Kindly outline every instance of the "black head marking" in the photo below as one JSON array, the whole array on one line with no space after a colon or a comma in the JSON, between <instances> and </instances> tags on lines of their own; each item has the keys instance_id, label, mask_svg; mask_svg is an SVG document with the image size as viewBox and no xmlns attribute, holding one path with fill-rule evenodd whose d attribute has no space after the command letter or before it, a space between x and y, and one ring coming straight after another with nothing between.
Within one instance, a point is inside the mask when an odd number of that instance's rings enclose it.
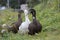
<instances>
[{"instance_id":1,"label":"black head marking","mask_svg":"<svg viewBox=\"0 0 60 40\"><path fill-rule=\"evenodd\" d=\"M31 9L29 10L32 15L32 16L36 18L36 10L35 9Z\"/></svg>"}]
</instances>

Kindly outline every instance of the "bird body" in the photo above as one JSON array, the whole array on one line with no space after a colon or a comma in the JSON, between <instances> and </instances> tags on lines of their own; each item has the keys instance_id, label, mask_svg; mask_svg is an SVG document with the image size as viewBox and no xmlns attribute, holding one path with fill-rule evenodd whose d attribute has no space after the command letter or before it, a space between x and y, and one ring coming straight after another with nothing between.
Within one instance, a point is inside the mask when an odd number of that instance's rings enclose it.
<instances>
[{"instance_id":1,"label":"bird body","mask_svg":"<svg viewBox=\"0 0 60 40\"><path fill-rule=\"evenodd\" d=\"M30 23L30 21L28 17L28 10L24 10L25 16L25 21L23 22L22 23L20 27L19 28L19 32L20 34L24 34L28 33L29 29L28 31L28 27Z\"/></svg>"},{"instance_id":2,"label":"bird body","mask_svg":"<svg viewBox=\"0 0 60 40\"><path fill-rule=\"evenodd\" d=\"M29 30L28 34L33 35L36 33L37 33L41 32L42 28L42 26L38 20L36 18L36 11L34 9L30 9L30 11L32 15L33 21L30 23L28 28Z\"/></svg>"}]
</instances>

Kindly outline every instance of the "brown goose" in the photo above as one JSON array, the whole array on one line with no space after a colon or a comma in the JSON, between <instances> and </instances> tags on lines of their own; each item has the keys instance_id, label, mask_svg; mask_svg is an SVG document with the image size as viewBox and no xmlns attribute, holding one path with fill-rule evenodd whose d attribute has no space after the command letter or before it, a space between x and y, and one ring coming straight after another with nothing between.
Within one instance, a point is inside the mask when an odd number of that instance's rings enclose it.
<instances>
[{"instance_id":1,"label":"brown goose","mask_svg":"<svg viewBox=\"0 0 60 40\"><path fill-rule=\"evenodd\" d=\"M18 21L14 23L13 22L13 27L11 28L13 33L17 33L19 29L20 24L21 26L22 21L21 14L19 10L18 17Z\"/></svg>"},{"instance_id":2,"label":"brown goose","mask_svg":"<svg viewBox=\"0 0 60 40\"><path fill-rule=\"evenodd\" d=\"M36 11L33 9L31 9L29 10L32 15L33 19L34 20L30 23L28 28L29 30L28 34L33 35L36 33L37 33L41 32L42 28L42 26L36 18Z\"/></svg>"}]
</instances>

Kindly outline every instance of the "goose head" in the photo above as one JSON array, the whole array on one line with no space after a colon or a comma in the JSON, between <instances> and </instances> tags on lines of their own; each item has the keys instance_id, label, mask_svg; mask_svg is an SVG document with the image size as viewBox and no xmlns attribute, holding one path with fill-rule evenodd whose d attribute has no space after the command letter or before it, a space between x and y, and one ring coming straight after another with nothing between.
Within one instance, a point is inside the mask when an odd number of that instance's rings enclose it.
<instances>
[{"instance_id":1,"label":"goose head","mask_svg":"<svg viewBox=\"0 0 60 40\"><path fill-rule=\"evenodd\" d=\"M28 15L28 10L24 10L25 16Z\"/></svg>"},{"instance_id":2,"label":"goose head","mask_svg":"<svg viewBox=\"0 0 60 40\"><path fill-rule=\"evenodd\" d=\"M36 19L36 11L33 9L31 9L29 10L32 15L33 19Z\"/></svg>"}]
</instances>

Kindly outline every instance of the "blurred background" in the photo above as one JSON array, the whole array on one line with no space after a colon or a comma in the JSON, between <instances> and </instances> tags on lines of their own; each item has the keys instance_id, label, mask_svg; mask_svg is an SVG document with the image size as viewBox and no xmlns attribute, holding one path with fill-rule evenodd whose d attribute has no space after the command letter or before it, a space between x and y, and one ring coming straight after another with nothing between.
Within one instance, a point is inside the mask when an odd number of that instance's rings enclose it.
<instances>
[{"instance_id":1,"label":"blurred background","mask_svg":"<svg viewBox=\"0 0 60 40\"><path fill-rule=\"evenodd\" d=\"M5 0L0 0L0 25L5 24L5 23L9 25L14 22L17 21L17 16L18 12L17 12L20 8L20 6L22 3L21 1L23 1L23 3L26 3L27 3L29 8L34 8L35 9L37 14L36 13L37 19L38 21L39 19L39 21L42 25L43 27L42 32L37 35L33 36L24 35L24 36L17 34L9 33L9 36L7 37L0 37L0 40L60 40L60 0ZM32 19L32 17L29 13L29 17L31 21ZM22 14L23 22L24 20L23 16L24 18L24 14Z\"/></svg>"}]
</instances>

